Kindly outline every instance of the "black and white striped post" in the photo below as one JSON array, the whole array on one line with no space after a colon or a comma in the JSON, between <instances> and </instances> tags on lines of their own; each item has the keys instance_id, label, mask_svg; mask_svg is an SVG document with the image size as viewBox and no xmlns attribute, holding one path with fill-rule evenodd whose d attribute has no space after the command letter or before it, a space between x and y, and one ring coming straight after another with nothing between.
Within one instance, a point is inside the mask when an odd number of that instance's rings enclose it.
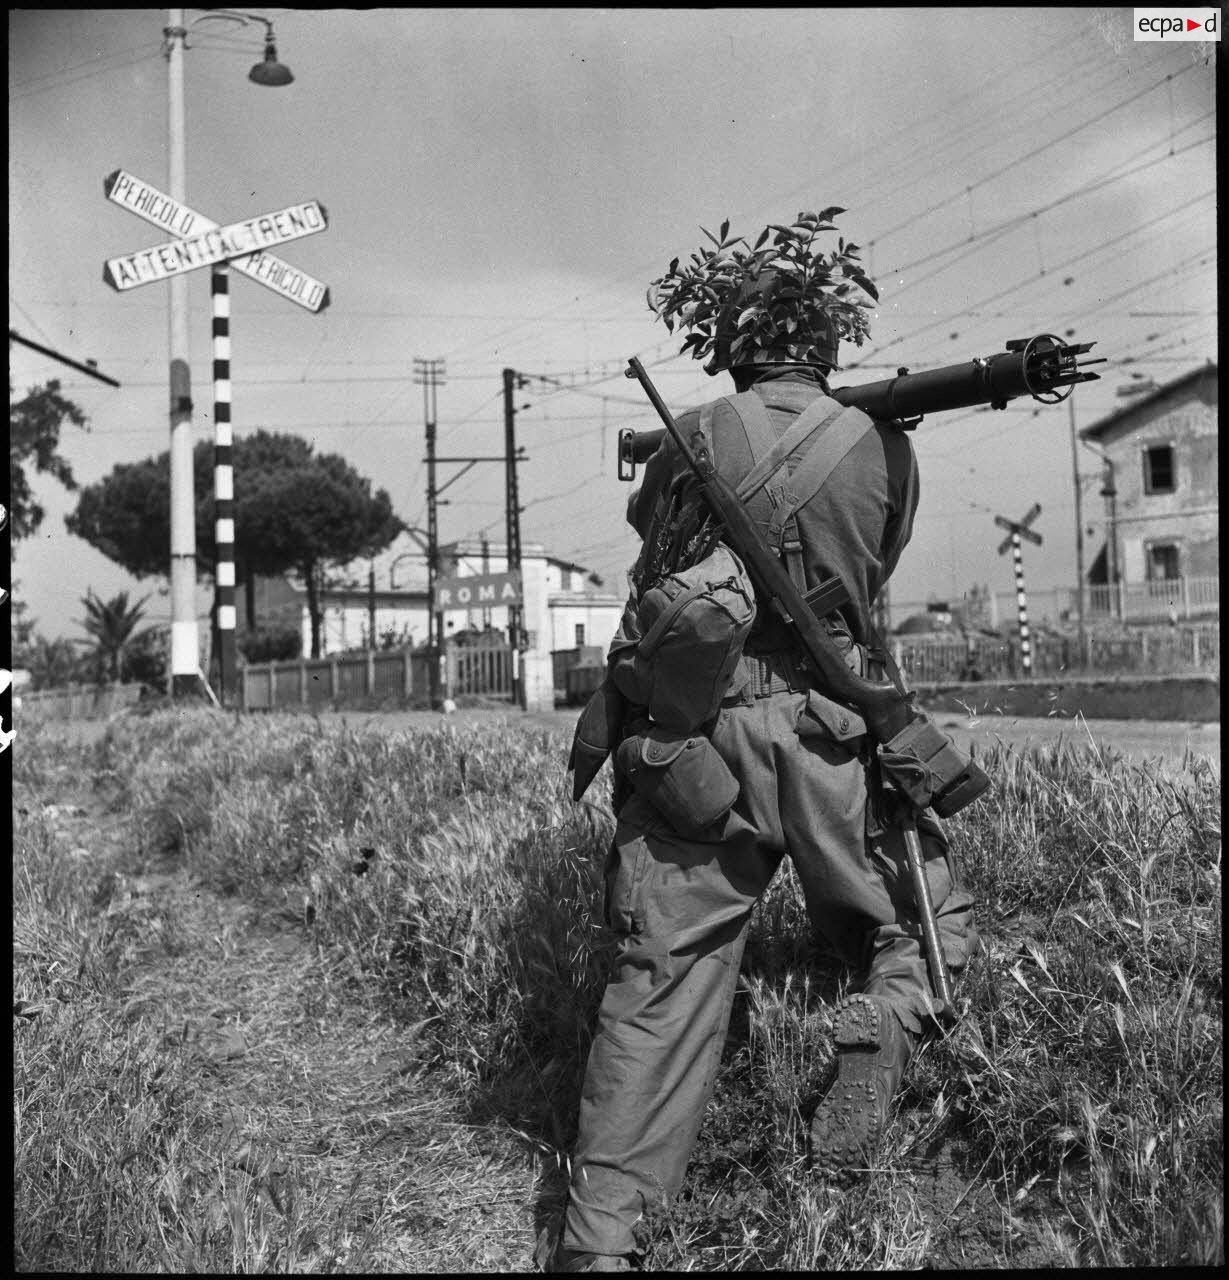
<instances>
[{"instance_id":1,"label":"black and white striped post","mask_svg":"<svg viewBox=\"0 0 1229 1280\"><path fill-rule=\"evenodd\" d=\"M233 705L236 691L237 664L234 536L233 443L231 409L229 268L225 262L213 265L211 278L215 445L214 455L216 564L215 569L215 606L217 633L219 638L220 702L225 706Z\"/></svg>"},{"instance_id":2,"label":"black and white striped post","mask_svg":"<svg viewBox=\"0 0 1229 1280\"><path fill-rule=\"evenodd\" d=\"M1031 675L1032 668L1031 647L1029 635L1027 612L1027 602L1024 583L1022 556L1022 542L1019 532L1012 532L1011 538L1015 577L1017 602L1018 628L1021 650L1021 662L1024 675Z\"/></svg>"},{"instance_id":3,"label":"black and white striped post","mask_svg":"<svg viewBox=\"0 0 1229 1280\"><path fill-rule=\"evenodd\" d=\"M1042 544L1042 537L1028 527L1041 511L1040 504L1035 504L1021 521L1013 522L996 515L995 523L1009 531L1009 535L999 546L998 551L1001 556L1010 548L1013 555L1017 599L1018 623L1023 674L1027 677L1032 675L1032 655L1027 613L1027 601L1024 583L1022 552L1022 538L1027 538L1038 545Z\"/></svg>"}]
</instances>

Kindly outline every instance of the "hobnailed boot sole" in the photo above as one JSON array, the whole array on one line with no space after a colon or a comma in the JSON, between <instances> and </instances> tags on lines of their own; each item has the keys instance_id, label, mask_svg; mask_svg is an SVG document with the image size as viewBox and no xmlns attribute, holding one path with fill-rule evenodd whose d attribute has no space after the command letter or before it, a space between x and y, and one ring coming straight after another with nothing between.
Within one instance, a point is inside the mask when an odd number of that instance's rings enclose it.
<instances>
[{"instance_id":1,"label":"hobnailed boot sole","mask_svg":"<svg viewBox=\"0 0 1229 1280\"><path fill-rule=\"evenodd\" d=\"M886 1124L887 1105L906 1064L901 1062L895 1080L884 1080L886 1097L881 1097L876 1085L891 1066L880 1059L888 1033L882 1022L894 1015L870 997L859 995L848 998L838 1009L833 1033L837 1048L837 1077L815 1112L811 1125L812 1161L817 1171L834 1177L870 1169Z\"/></svg>"}]
</instances>

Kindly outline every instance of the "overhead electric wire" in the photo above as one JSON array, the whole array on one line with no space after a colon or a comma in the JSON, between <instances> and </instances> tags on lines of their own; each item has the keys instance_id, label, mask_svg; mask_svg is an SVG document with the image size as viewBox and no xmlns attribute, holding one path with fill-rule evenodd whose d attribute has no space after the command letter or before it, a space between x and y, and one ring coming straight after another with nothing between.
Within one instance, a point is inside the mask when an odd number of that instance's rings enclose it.
<instances>
[{"instance_id":1,"label":"overhead electric wire","mask_svg":"<svg viewBox=\"0 0 1229 1280\"><path fill-rule=\"evenodd\" d=\"M58 89L116 71L161 56L162 47L159 43L140 47L141 51L131 51L134 55L120 62L111 62L110 58L121 55L104 55L109 65L93 65L91 70L81 75L69 75L64 71L51 72L18 85L15 92L10 92L8 99L11 104L53 89ZM49 80L46 84L35 83L41 79ZM77 69L92 64L77 64Z\"/></svg>"},{"instance_id":2,"label":"overhead electric wire","mask_svg":"<svg viewBox=\"0 0 1229 1280\"><path fill-rule=\"evenodd\" d=\"M967 191L972 191L991 182L1019 165L1081 132L1086 129L1191 70L1194 66L1188 66L1175 73L1169 73L1161 80L1117 103L1055 138L1012 160L1008 164L968 185L965 191L955 193L942 201L925 209L903 222L879 234L876 240L866 242L869 249L878 240L911 226L921 219L965 196Z\"/></svg>"},{"instance_id":3,"label":"overhead electric wire","mask_svg":"<svg viewBox=\"0 0 1229 1280\"><path fill-rule=\"evenodd\" d=\"M557 309L531 318L490 335L473 341L487 343L508 335L527 325L545 321L555 323L574 322L574 317L560 317ZM603 290L610 289L631 279L642 279L646 272L654 270L651 265L609 279L602 286ZM450 356L465 349L465 343L445 353ZM576 298L568 307L583 305L582 299Z\"/></svg>"},{"instance_id":4,"label":"overhead electric wire","mask_svg":"<svg viewBox=\"0 0 1229 1280\"><path fill-rule=\"evenodd\" d=\"M912 270L969 245L1020 227L1027 224L1032 220L1065 204L1127 178L1188 151L1216 140L1213 135L1195 141L1175 152L1152 158L1120 173L1109 172L1078 187L1053 200L1011 217L982 232L933 251L911 262L892 268L885 274L890 275ZM922 280L911 280L901 286L901 291L914 287ZM1153 143L1141 150L1152 150L1157 144Z\"/></svg>"},{"instance_id":5,"label":"overhead electric wire","mask_svg":"<svg viewBox=\"0 0 1229 1280\"><path fill-rule=\"evenodd\" d=\"M540 321L546 320L552 323L559 323L568 322L569 317L560 317L557 311L550 313L546 313L540 316L529 318L520 325L515 325L506 330L503 330L499 333L488 338L481 339L478 341L492 341L497 337L505 336L509 333L514 332L525 325L536 323ZM960 192L957 196L964 196L970 189L974 190L985 184L985 179ZM512 346L523 345L524 342L535 340L535 334L528 337L520 339L515 343L508 345ZM619 277L618 280L611 281L609 285L602 285L603 289L611 286L615 283L618 283L627 278L632 278L630 276L626 277ZM464 346L453 348L452 354L459 350L463 350ZM1047 147L1038 148L1034 154L1038 154ZM573 303L568 305L569 307L575 305L581 301L578 299ZM1046 144L1047 146L1055 144L1064 139L1057 139L1054 143ZM644 272L643 271L636 273L639 277L643 277ZM885 233L882 233L877 239L882 240ZM1108 110L1114 110L1123 103L1118 103L1114 108ZM1158 83L1164 83L1164 81L1159 81ZM1141 95L1132 95L1136 97ZM963 245L965 242L961 242ZM651 270L651 268L646 269Z\"/></svg>"},{"instance_id":6,"label":"overhead electric wire","mask_svg":"<svg viewBox=\"0 0 1229 1280\"><path fill-rule=\"evenodd\" d=\"M1188 212L1191 203L1216 194L1210 190L1199 195L1191 202L1170 210L1144 224L1072 257L995 293L976 300L976 306L984 306L998 301L1049 276L1054 275L1089 257L1109 249L1159 221ZM918 329L887 342L875 350L877 354L928 332L937 325L945 326L962 318L967 312L962 308L943 319L933 321ZM858 367L856 362L850 368Z\"/></svg>"}]
</instances>

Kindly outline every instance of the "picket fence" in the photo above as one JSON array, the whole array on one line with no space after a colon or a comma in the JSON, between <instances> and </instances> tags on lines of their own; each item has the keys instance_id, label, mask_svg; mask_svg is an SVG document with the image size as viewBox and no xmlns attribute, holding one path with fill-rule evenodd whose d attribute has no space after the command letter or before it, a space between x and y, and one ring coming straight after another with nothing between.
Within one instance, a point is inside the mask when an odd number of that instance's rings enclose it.
<instances>
[{"instance_id":1,"label":"picket fence","mask_svg":"<svg viewBox=\"0 0 1229 1280\"><path fill-rule=\"evenodd\" d=\"M431 658L424 650L397 649L243 666L239 670L240 706L248 711L343 706L427 706L431 699ZM1038 633L1031 638L1032 677L1050 679L1075 675L1121 676L1219 672L1219 623L1192 623L1102 634L1090 630L1082 652L1076 636ZM1024 678L1020 644L1017 637L921 635L893 638L893 653L910 685ZM24 691L14 699L15 716L36 719L102 719L137 703L143 695L139 683ZM453 697L511 700L514 694L512 653L506 645L449 646L439 677ZM553 653L557 696L564 701L583 701L592 684L572 677L600 670L602 650L589 647Z\"/></svg>"},{"instance_id":2,"label":"picket fence","mask_svg":"<svg viewBox=\"0 0 1229 1280\"><path fill-rule=\"evenodd\" d=\"M1036 634L1030 638L1031 677L1148 675L1219 672L1219 623L1143 628L1127 633L1087 634L1082 652L1077 636ZM945 682L1019 679L1025 675L1018 637L978 636L925 636L895 637L892 652L910 684Z\"/></svg>"},{"instance_id":3,"label":"picket fence","mask_svg":"<svg viewBox=\"0 0 1229 1280\"><path fill-rule=\"evenodd\" d=\"M358 705L427 705L432 698L431 657L425 650L397 649L343 654L330 657L245 666L240 669L241 706L245 710L269 710L277 708ZM513 697L513 664L511 648L505 644L447 645L439 677L439 688L454 698L472 697L507 701Z\"/></svg>"}]
</instances>

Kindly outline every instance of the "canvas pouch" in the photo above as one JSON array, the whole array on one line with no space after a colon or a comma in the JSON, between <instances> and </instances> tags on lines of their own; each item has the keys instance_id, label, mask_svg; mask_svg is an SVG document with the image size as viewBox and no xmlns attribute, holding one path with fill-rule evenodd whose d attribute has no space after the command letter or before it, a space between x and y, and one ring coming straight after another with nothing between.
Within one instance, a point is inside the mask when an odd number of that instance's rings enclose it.
<instances>
[{"instance_id":1,"label":"canvas pouch","mask_svg":"<svg viewBox=\"0 0 1229 1280\"><path fill-rule=\"evenodd\" d=\"M643 593L637 608L636 625L640 640L612 661L612 679L630 703L646 708L651 719L666 730L682 735L693 733L716 714L738 669L745 641L755 618L755 597L752 583L739 557L724 544L720 545L692 567L665 576Z\"/></svg>"},{"instance_id":2,"label":"canvas pouch","mask_svg":"<svg viewBox=\"0 0 1229 1280\"><path fill-rule=\"evenodd\" d=\"M732 807L739 794L739 783L709 739L702 735L679 735L654 724L632 733L620 744L616 756L617 768L640 796L647 800L674 830L687 837L710 835Z\"/></svg>"}]
</instances>

